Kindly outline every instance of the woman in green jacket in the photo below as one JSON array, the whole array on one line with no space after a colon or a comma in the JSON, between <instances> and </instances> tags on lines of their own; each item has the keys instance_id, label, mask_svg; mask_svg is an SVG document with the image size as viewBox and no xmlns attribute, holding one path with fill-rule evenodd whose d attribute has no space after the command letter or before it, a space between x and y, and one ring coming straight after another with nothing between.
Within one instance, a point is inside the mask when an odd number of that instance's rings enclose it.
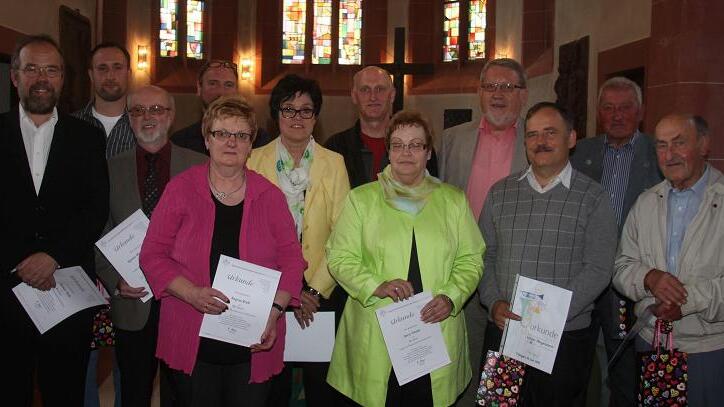
<instances>
[{"instance_id":1,"label":"woman in green jacket","mask_svg":"<svg viewBox=\"0 0 724 407\"><path fill-rule=\"evenodd\" d=\"M368 406L447 406L452 404L471 379L463 304L476 288L482 275L483 240L463 192L429 175L425 167L432 150L432 136L429 126L419 113L402 111L392 118L386 134L386 144L391 164L378 175L378 181L358 187L350 193L327 244L329 271L349 295L338 332L327 381L347 398L346 403ZM423 291L430 292L434 297L422 310L420 318L427 323L439 322L451 363L405 385L398 386L374 310L404 299Z\"/></svg>"}]
</instances>

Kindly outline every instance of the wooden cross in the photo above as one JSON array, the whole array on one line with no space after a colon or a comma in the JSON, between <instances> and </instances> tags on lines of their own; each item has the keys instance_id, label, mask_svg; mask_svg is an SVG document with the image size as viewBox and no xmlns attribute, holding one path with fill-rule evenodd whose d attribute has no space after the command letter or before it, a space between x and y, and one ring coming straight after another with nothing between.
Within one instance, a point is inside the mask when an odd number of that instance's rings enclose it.
<instances>
[{"instance_id":1,"label":"wooden cross","mask_svg":"<svg viewBox=\"0 0 724 407\"><path fill-rule=\"evenodd\" d=\"M403 109L404 103L404 76L414 74L433 74L433 64L417 63L405 63L405 27L395 27L394 57L394 63L376 64L373 65L386 70L393 76L393 84L396 90L396 94L393 106L393 114Z\"/></svg>"}]
</instances>

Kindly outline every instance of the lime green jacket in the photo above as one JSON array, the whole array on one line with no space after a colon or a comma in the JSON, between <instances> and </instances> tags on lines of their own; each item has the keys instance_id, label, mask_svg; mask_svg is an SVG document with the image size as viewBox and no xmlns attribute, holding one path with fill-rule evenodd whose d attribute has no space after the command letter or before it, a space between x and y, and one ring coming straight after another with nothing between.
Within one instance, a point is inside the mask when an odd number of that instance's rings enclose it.
<instances>
[{"instance_id":1,"label":"lime green jacket","mask_svg":"<svg viewBox=\"0 0 724 407\"><path fill-rule=\"evenodd\" d=\"M443 184L432 193L422 211L415 216L395 209L384 200L380 183L374 182L359 187L350 192L327 244L327 256L330 272L349 295L338 331L327 380L329 384L359 404L366 406L384 406L391 364L375 313L376 309L393 303L390 298L380 299L372 294L382 282L399 278L407 279L414 230L423 289L434 294L446 294L454 304L452 314L440 324L451 363L431 373L432 394L435 406L450 406L465 388L471 378L465 320L462 310L465 302L477 287L482 275L482 258L485 248L480 232L463 193L451 185Z\"/></svg>"}]
</instances>

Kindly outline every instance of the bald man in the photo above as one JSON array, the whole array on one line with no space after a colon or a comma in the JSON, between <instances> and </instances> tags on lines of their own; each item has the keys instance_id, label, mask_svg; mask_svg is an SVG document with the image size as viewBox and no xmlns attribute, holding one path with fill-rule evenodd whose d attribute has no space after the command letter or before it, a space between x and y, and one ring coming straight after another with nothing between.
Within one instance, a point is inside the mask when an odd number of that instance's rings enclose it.
<instances>
[{"instance_id":1,"label":"bald man","mask_svg":"<svg viewBox=\"0 0 724 407\"><path fill-rule=\"evenodd\" d=\"M378 67L370 66L362 69L354 75L353 86L351 92L352 101L358 111L358 119L354 126L330 137L325 144L326 147L340 154L344 157L346 167L352 188L376 180L378 173L382 171L389 162L384 143L385 130L389 122L392 112L392 106L396 93L389 73ZM437 159L433 149L432 156L428 161L427 168L431 175L437 176Z\"/></svg>"},{"instance_id":2,"label":"bald man","mask_svg":"<svg viewBox=\"0 0 724 407\"><path fill-rule=\"evenodd\" d=\"M655 145L659 166L666 179L640 195L625 222L615 266L614 287L635 302L635 312L639 318L650 305L655 317L673 322L673 334L675 345L680 351L688 353L688 404L692 406L724 406L724 375L718 374L724 364L724 257L722 253L724 236L724 175L706 162L712 140L705 120L694 115L675 114L664 117L657 125L655 131ZM654 332L654 324L652 319L638 334L636 346L638 351L650 350Z\"/></svg>"}]
</instances>

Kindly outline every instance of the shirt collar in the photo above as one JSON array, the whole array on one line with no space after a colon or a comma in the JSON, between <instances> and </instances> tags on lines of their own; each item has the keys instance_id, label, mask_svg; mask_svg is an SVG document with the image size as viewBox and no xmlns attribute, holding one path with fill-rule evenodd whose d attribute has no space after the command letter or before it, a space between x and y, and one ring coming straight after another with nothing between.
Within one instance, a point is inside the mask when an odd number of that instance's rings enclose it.
<instances>
[{"instance_id":1,"label":"shirt collar","mask_svg":"<svg viewBox=\"0 0 724 407\"><path fill-rule=\"evenodd\" d=\"M566 189L570 189L572 174L572 167L569 160L561 172L552 179L546 187L541 187L533 173L532 166L529 165L528 169L516 180L521 181L527 178L532 187L533 187L540 192L545 192L551 189L560 182Z\"/></svg>"},{"instance_id":2,"label":"shirt collar","mask_svg":"<svg viewBox=\"0 0 724 407\"><path fill-rule=\"evenodd\" d=\"M32 125L36 129L48 124L53 125L57 122L58 118L58 112L56 107L54 107L51 116L48 121L45 122L39 126L36 126L33 120L30 119L21 103L19 103L19 117L21 122Z\"/></svg>"},{"instance_id":3,"label":"shirt collar","mask_svg":"<svg viewBox=\"0 0 724 407\"><path fill-rule=\"evenodd\" d=\"M675 189L667 179L665 182L668 187L670 192L677 193L683 192L691 190L697 196L703 196L707 185L710 172L710 168L709 164L706 164L704 173L702 175L696 183L690 187L682 190Z\"/></svg>"},{"instance_id":4,"label":"shirt collar","mask_svg":"<svg viewBox=\"0 0 724 407\"><path fill-rule=\"evenodd\" d=\"M638 129L634 132L634 134L629 141L622 145L620 148L633 148L640 137L641 134ZM606 148L615 148L610 144L608 139L608 135L606 133L604 140L604 144Z\"/></svg>"},{"instance_id":5,"label":"shirt collar","mask_svg":"<svg viewBox=\"0 0 724 407\"><path fill-rule=\"evenodd\" d=\"M483 131L483 133L489 133L492 131L489 123L484 115L483 116L480 121L479 128L479 129ZM506 129L507 132L511 129L517 129L518 124L518 120L516 119L513 124L510 128Z\"/></svg>"}]
</instances>

